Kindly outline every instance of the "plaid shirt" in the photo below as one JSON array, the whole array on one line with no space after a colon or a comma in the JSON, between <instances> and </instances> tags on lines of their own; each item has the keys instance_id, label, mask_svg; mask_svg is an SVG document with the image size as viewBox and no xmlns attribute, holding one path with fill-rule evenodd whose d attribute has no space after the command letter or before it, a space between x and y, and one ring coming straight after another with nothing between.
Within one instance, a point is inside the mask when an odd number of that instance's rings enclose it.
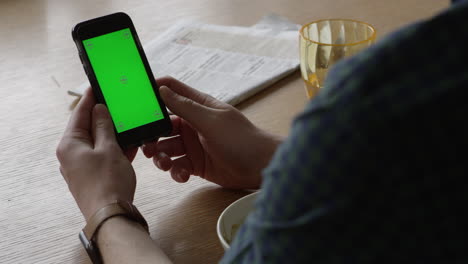
<instances>
[{"instance_id":1,"label":"plaid shirt","mask_svg":"<svg viewBox=\"0 0 468 264\"><path fill-rule=\"evenodd\" d=\"M426 263L468 263L468 244L466 238L468 187L463 178L468 175L468 167L465 157L468 147L468 1L457 1L452 7L434 18L408 26L387 37L362 53L338 63L330 72L325 87L306 107L303 113L296 118L290 136L279 148L270 164L263 172L263 184L253 212L247 218L221 263Z\"/></svg>"}]
</instances>

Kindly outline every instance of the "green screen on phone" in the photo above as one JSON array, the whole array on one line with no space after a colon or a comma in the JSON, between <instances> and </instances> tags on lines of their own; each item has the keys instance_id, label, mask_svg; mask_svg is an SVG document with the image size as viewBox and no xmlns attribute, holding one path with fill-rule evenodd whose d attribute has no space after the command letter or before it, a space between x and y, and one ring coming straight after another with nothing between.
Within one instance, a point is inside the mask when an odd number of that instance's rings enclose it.
<instances>
[{"instance_id":1,"label":"green screen on phone","mask_svg":"<svg viewBox=\"0 0 468 264\"><path fill-rule=\"evenodd\" d=\"M117 131L119 133L153 122L157 121L164 118L162 111L156 97L150 80L138 51L136 44L129 28L121 30L96 37L84 40L83 44L102 92Z\"/></svg>"}]
</instances>

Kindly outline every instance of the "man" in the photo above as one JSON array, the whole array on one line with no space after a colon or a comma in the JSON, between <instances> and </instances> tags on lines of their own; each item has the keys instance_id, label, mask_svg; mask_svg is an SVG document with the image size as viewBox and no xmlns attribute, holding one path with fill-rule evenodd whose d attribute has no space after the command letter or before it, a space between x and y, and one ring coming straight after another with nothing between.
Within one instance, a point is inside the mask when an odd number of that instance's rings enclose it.
<instances>
[{"instance_id":1,"label":"man","mask_svg":"<svg viewBox=\"0 0 468 264\"><path fill-rule=\"evenodd\" d=\"M251 123L236 109L170 78L158 79L161 96L173 113L174 138L153 142L143 147L143 151L161 170L169 170L174 180L185 183L193 174L229 188L262 188L254 209L239 231L235 240L221 262L226 263L323 263L429 262L467 261L464 231L466 220L464 209L468 203L464 181L467 171L464 158L468 143L466 119L468 92L468 31L464 28L468 21L468 1L458 1L454 6L432 19L411 25L388 37L362 53L340 63L331 71L326 86L307 106L305 110L294 122L290 136L284 140L260 130ZM135 175L130 163L137 150L123 154L116 143L111 120L105 106L96 104L89 89L75 110L57 151L62 173L87 222L100 209L117 200L132 202L135 190ZM96 241L104 260L109 263L170 262L139 223L123 216L115 216L103 222L97 233Z\"/></svg>"}]
</instances>

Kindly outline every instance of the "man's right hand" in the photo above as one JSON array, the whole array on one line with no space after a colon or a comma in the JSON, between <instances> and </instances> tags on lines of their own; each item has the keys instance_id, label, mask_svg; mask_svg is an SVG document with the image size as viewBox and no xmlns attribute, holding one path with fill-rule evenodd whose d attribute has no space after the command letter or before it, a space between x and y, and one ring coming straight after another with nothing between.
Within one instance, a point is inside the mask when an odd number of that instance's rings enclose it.
<instances>
[{"instance_id":1,"label":"man's right hand","mask_svg":"<svg viewBox=\"0 0 468 264\"><path fill-rule=\"evenodd\" d=\"M152 158L156 166L165 171L170 170L172 178L178 182L186 182L192 174L198 176L227 188L244 189L260 188L261 180L261 170L266 167L277 147L281 142L281 138L270 134L256 127L237 109L210 96L188 86L171 77L166 77L155 80L161 86L160 93L167 106L176 116L171 116L173 128L172 137L149 143L142 147L146 157Z\"/></svg>"}]
</instances>

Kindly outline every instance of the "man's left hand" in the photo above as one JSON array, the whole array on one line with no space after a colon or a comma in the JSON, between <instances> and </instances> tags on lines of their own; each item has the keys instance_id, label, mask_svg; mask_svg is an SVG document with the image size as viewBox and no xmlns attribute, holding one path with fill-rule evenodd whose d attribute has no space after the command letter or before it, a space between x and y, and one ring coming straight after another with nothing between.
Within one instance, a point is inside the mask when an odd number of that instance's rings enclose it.
<instances>
[{"instance_id":1,"label":"man's left hand","mask_svg":"<svg viewBox=\"0 0 468 264\"><path fill-rule=\"evenodd\" d=\"M84 217L88 220L99 209L117 200L133 202L136 185L136 178L131 162L137 153L137 148L130 149L124 153L116 141L112 120L106 107L101 104L96 104L91 89L88 89L76 107L71 117L67 128L57 148L56 154L60 164L60 170Z\"/></svg>"}]
</instances>

